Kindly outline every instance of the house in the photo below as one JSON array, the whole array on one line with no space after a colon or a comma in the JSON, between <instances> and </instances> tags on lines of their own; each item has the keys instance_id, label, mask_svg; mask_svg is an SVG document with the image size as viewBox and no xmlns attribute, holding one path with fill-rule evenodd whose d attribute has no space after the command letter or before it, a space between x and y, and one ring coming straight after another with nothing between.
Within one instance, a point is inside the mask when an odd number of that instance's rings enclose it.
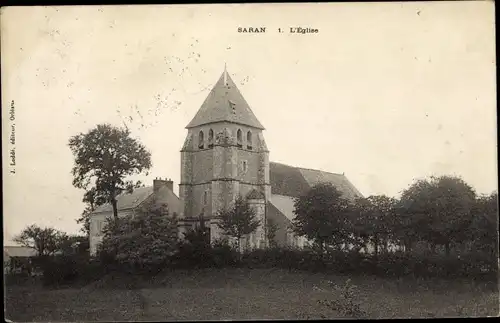
<instances>
[{"instance_id":1,"label":"house","mask_svg":"<svg viewBox=\"0 0 500 323\"><path fill-rule=\"evenodd\" d=\"M263 133L265 129L255 115L226 70L222 74L192 120L186 127L187 135L181 150L181 172L178 198L173 192L173 181L155 180L153 186L136 189L133 193L120 195L117 199L117 203L119 216L133 214L137 208L151 200L160 199L167 203L171 211L177 212L179 221L179 235L196 226L203 220L210 233L210 241L215 241L224 236L217 224L219 220L216 215L220 209L230 207L237 196L245 197L254 209L261 224L255 232L244 238L243 244L250 248L268 247L266 223L271 219L277 226L275 240L278 245L304 246L305 240L294 235L289 229L294 216L294 199L304 193L316 184L324 182L333 184L348 200L363 196L350 182L345 175L318 170L295 167L269 161L270 152L266 145ZM91 217L90 244L91 253L95 253L97 244L102 240L102 228L106 217L112 217L112 206L108 204L95 209Z\"/></svg>"}]
</instances>

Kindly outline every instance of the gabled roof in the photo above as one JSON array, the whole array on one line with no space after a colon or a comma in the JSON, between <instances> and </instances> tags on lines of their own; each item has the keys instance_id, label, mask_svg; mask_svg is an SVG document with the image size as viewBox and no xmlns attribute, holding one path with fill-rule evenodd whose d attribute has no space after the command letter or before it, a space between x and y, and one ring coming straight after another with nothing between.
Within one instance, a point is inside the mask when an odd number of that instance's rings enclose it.
<instances>
[{"instance_id":1,"label":"gabled roof","mask_svg":"<svg viewBox=\"0 0 500 323\"><path fill-rule=\"evenodd\" d=\"M131 193L126 193L120 194L117 198L117 208L119 211L122 210L134 208L138 206L153 194L153 185L148 187L143 187L137 188ZM112 205L109 203L100 206L95 209L93 213L112 212Z\"/></svg>"},{"instance_id":2,"label":"gabled roof","mask_svg":"<svg viewBox=\"0 0 500 323\"><path fill-rule=\"evenodd\" d=\"M255 189L252 190L252 191L248 193L246 198L249 199L264 199L265 197L265 196L262 192L258 191Z\"/></svg>"},{"instance_id":3,"label":"gabled roof","mask_svg":"<svg viewBox=\"0 0 500 323\"><path fill-rule=\"evenodd\" d=\"M27 247L21 246L4 246L4 258L17 257L32 257L37 255L37 253L35 249Z\"/></svg>"},{"instance_id":4,"label":"gabled roof","mask_svg":"<svg viewBox=\"0 0 500 323\"><path fill-rule=\"evenodd\" d=\"M169 188L165 186L161 186L158 190L156 194L156 203L161 204L167 204L168 208L170 214L176 213L179 215L181 204L179 197Z\"/></svg>"},{"instance_id":5,"label":"gabled roof","mask_svg":"<svg viewBox=\"0 0 500 323\"><path fill-rule=\"evenodd\" d=\"M206 124L225 121L236 123L260 129L265 129L258 120L241 94L233 80L225 70L190 123L185 128L191 128Z\"/></svg>"},{"instance_id":6,"label":"gabled roof","mask_svg":"<svg viewBox=\"0 0 500 323\"><path fill-rule=\"evenodd\" d=\"M279 163L270 162L270 171L271 193L285 196L298 197L314 186L320 183L330 183L336 187L341 192L345 198L352 200L358 197L362 197L362 195L350 182L345 175L326 172L324 171L295 167Z\"/></svg>"}]
</instances>

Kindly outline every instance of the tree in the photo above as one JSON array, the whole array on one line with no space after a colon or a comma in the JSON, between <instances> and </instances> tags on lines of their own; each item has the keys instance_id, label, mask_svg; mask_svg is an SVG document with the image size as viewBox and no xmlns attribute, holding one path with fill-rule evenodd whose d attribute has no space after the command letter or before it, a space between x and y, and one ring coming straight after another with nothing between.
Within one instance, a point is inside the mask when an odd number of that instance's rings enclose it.
<instances>
[{"instance_id":1,"label":"tree","mask_svg":"<svg viewBox=\"0 0 500 323\"><path fill-rule=\"evenodd\" d=\"M83 225L80 231L89 236L90 234L90 217L95 208L107 202L104 196L99 195L95 187L93 187L84 194L83 202L87 204L81 215L77 220L77 223Z\"/></svg>"},{"instance_id":2,"label":"tree","mask_svg":"<svg viewBox=\"0 0 500 323\"><path fill-rule=\"evenodd\" d=\"M100 250L102 252L113 259L116 263L135 270L146 270L157 269L167 261L177 250L178 234L176 214L170 215L167 204L161 205L147 205L140 209L135 215L123 218L116 219L112 218L105 227L103 239Z\"/></svg>"},{"instance_id":3,"label":"tree","mask_svg":"<svg viewBox=\"0 0 500 323\"><path fill-rule=\"evenodd\" d=\"M255 211L249 204L247 200L240 196L236 198L233 206L229 208L220 210L218 211L217 215L220 220L218 223L218 227L228 236L235 238L237 242L237 250L242 251L240 250L241 242L241 238L246 235L250 234L256 230L259 226L260 222L256 217Z\"/></svg>"},{"instance_id":4,"label":"tree","mask_svg":"<svg viewBox=\"0 0 500 323\"><path fill-rule=\"evenodd\" d=\"M276 234L278 229L278 225L271 219L267 219L267 223L266 224L267 226L266 231L267 239L271 248L273 248L277 247L277 243L275 239L276 238Z\"/></svg>"},{"instance_id":5,"label":"tree","mask_svg":"<svg viewBox=\"0 0 500 323\"><path fill-rule=\"evenodd\" d=\"M90 234L90 219L91 213L94 211L88 206L86 206L80 217L76 220L78 224L81 224L82 226L83 227L79 230L87 236L91 235Z\"/></svg>"},{"instance_id":6,"label":"tree","mask_svg":"<svg viewBox=\"0 0 500 323\"><path fill-rule=\"evenodd\" d=\"M190 244L195 249L205 250L210 248L210 231L205 222L207 221L201 213L199 216L199 224L193 229L189 229L184 234L184 241Z\"/></svg>"},{"instance_id":7,"label":"tree","mask_svg":"<svg viewBox=\"0 0 500 323\"><path fill-rule=\"evenodd\" d=\"M460 243L468 239L466 233L466 229L470 226L472 219L472 211L476 200L476 196L474 190L460 178L449 176L442 176L440 177L432 177L428 180L419 180L403 192L401 199L401 209L405 223L405 234L427 241L433 246L440 245L444 246L448 256L450 252L450 248L453 243Z\"/></svg>"},{"instance_id":8,"label":"tree","mask_svg":"<svg viewBox=\"0 0 500 323\"><path fill-rule=\"evenodd\" d=\"M182 263L189 265L191 267L203 267L210 266L213 260L212 255L212 248L210 240L210 233L209 229L205 224L205 222L202 216L200 216L200 225L198 225L193 229L189 229L184 234L184 238L179 245L178 260Z\"/></svg>"},{"instance_id":9,"label":"tree","mask_svg":"<svg viewBox=\"0 0 500 323\"><path fill-rule=\"evenodd\" d=\"M473 250L485 253L493 258L497 258L498 248L498 192L493 192L492 194L485 196L481 196L476 199L476 201L473 212L474 217L467 234L472 241Z\"/></svg>"},{"instance_id":10,"label":"tree","mask_svg":"<svg viewBox=\"0 0 500 323\"><path fill-rule=\"evenodd\" d=\"M69 146L75 158L75 164L72 170L73 177L73 185L78 188L85 189L87 193L102 201L112 204L114 220L118 218L117 202L116 197L124 191L130 192L141 183L125 179L129 176L139 174L150 169L151 165L151 154L139 141L131 137L129 129L123 129L106 124L102 124L86 133L81 133L70 138Z\"/></svg>"},{"instance_id":11,"label":"tree","mask_svg":"<svg viewBox=\"0 0 500 323\"><path fill-rule=\"evenodd\" d=\"M293 230L297 235L307 237L308 240L313 240L319 247L322 256L326 244L331 244L339 248L341 245L346 243L349 235L347 224L348 217L350 210L349 202L343 198L341 193L331 183L322 183L313 187L304 195L296 199L294 206L294 212L296 216L293 221Z\"/></svg>"},{"instance_id":12,"label":"tree","mask_svg":"<svg viewBox=\"0 0 500 323\"><path fill-rule=\"evenodd\" d=\"M27 247L32 248L36 251L39 256L53 255L56 252L61 250L61 243L66 238L66 234L53 228L42 228L36 225L31 225L26 228L18 235L13 238L14 242L18 243L23 246Z\"/></svg>"},{"instance_id":13,"label":"tree","mask_svg":"<svg viewBox=\"0 0 500 323\"><path fill-rule=\"evenodd\" d=\"M386 248L389 241L393 237L395 218L395 213L396 199L383 195L379 195L377 196L371 196L367 198L360 198L356 200L353 206L353 214L351 218L351 222L352 232L364 242L365 248L369 242L373 245L375 253L375 257L378 257L380 244Z\"/></svg>"},{"instance_id":14,"label":"tree","mask_svg":"<svg viewBox=\"0 0 500 323\"><path fill-rule=\"evenodd\" d=\"M88 237L84 236L74 235L63 235L60 239L58 248L64 255L81 254L88 255L89 247L89 241Z\"/></svg>"}]
</instances>

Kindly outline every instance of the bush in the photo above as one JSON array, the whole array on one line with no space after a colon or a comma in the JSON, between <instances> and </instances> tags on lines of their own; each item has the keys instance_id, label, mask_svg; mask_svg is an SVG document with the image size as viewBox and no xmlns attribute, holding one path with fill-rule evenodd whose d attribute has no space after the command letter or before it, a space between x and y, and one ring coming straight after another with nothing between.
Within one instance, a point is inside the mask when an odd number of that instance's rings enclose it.
<instances>
[{"instance_id":1,"label":"bush","mask_svg":"<svg viewBox=\"0 0 500 323\"><path fill-rule=\"evenodd\" d=\"M309 249L277 248L256 249L240 255L237 250L222 240L211 245L199 234L193 233L186 240L179 244L178 251L172 258L171 267L180 268L203 268L214 267L218 268L231 267L264 268L279 268L291 270L303 270L315 272L327 271L344 274L375 275L383 277L396 277L413 276L417 278L430 278L434 277L455 278L470 276L477 278L495 278L498 270L498 260L485 253L478 252L460 255L427 254L396 252L383 252L376 256L368 254L363 254L353 250L328 250L321 255L317 250Z\"/></svg>"},{"instance_id":2,"label":"bush","mask_svg":"<svg viewBox=\"0 0 500 323\"><path fill-rule=\"evenodd\" d=\"M237 267L242 263L239 260L239 254L237 250L224 240L217 241L212 245L203 242L198 239L196 231L186 235L186 239L178 244L178 251L172 256L171 267L174 268L214 268Z\"/></svg>"},{"instance_id":3,"label":"bush","mask_svg":"<svg viewBox=\"0 0 500 323\"><path fill-rule=\"evenodd\" d=\"M35 265L42 270L42 281L45 286L52 286L69 285L77 283L85 284L99 278L104 272L104 267L99 261L91 261L88 256L78 255L59 255L57 256L45 256L37 257L34 261Z\"/></svg>"},{"instance_id":4,"label":"bush","mask_svg":"<svg viewBox=\"0 0 500 323\"><path fill-rule=\"evenodd\" d=\"M291 270L310 270L315 271L324 269L325 265L314 251L289 248L276 248L262 249L257 249L243 254L241 261L241 265L251 268L281 268Z\"/></svg>"},{"instance_id":5,"label":"bush","mask_svg":"<svg viewBox=\"0 0 500 323\"><path fill-rule=\"evenodd\" d=\"M173 267L182 268L207 268L213 266L212 248L209 239L209 232L205 227L201 227L194 230L188 231L185 235L185 239L179 243L177 253L172 258Z\"/></svg>"},{"instance_id":6,"label":"bush","mask_svg":"<svg viewBox=\"0 0 500 323\"><path fill-rule=\"evenodd\" d=\"M338 273L347 274L375 275L385 277L399 277L411 275L420 278L443 277L456 278L470 276L485 278L496 276L498 269L498 263L485 254L480 253L458 256L412 254L400 252L379 254L377 258L372 255L359 253L355 251L349 251L331 250L321 255L313 250L282 248L273 248L261 250L254 250L243 255L241 259L241 265L253 268L282 268L290 270L295 269L311 271L333 271Z\"/></svg>"},{"instance_id":7,"label":"bush","mask_svg":"<svg viewBox=\"0 0 500 323\"><path fill-rule=\"evenodd\" d=\"M246 267L251 268L270 268L279 266L279 260L281 249L275 248L269 249L258 249L247 252L242 255L241 260L241 264Z\"/></svg>"},{"instance_id":8,"label":"bush","mask_svg":"<svg viewBox=\"0 0 500 323\"><path fill-rule=\"evenodd\" d=\"M170 262L177 251L178 244L177 237L177 221L175 213L171 216L166 205L147 205L142 208L133 216L115 219L110 220L104 230L104 235L101 247L102 256L116 271L149 275L157 273L167 266L171 265Z\"/></svg>"},{"instance_id":9,"label":"bush","mask_svg":"<svg viewBox=\"0 0 500 323\"><path fill-rule=\"evenodd\" d=\"M220 240L215 242L211 248L211 257L213 264L216 268L235 267L239 266L241 262L239 260L239 255L238 251L225 240Z\"/></svg>"}]
</instances>

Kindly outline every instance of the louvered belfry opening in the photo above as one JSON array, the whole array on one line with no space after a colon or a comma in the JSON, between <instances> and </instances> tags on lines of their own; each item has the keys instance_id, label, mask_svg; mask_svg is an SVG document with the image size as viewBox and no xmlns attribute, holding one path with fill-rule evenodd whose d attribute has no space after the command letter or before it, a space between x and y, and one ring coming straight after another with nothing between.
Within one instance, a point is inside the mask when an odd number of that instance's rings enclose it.
<instances>
[{"instance_id":1,"label":"louvered belfry opening","mask_svg":"<svg viewBox=\"0 0 500 323\"><path fill-rule=\"evenodd\" d=\"M242 138L242 133L241 129L238 129L237 134L237 144L238 148L242 148L243 147Z\"/></svg>"},{"instance_id":2,"label":"louvered belfry opening","mask_svg":"<svg viewBox=\"0 0 500 323\"><path fill-rule=\"evenodd\" d=\"M213 148L214 142L213 144L214 140L214 133L212 129L209 130L208 139L208 149Z\"/></svg>"},{"instance_id":3,"label":"louvered belfry opening","mask_svg":"<svg viewBox=\"0 0 500 323\"><path fill-rule=\"evenodd\" d=\"M200 149L204 149L204 135L203 131L200 131L199 134L199 139L198 148Z\"/></svg>"},{"instance_id":4,"label":"louvered belfry opening","mask_svg":"<svg viewBox=\"0 0 500 323\"><path fill-rule=\"evenodd\" d=\"M248 131L247 134L247 148L248 150L252 150L253 148L252 139L252 135L251 131Z\"/></svg>"}]
</instances>

